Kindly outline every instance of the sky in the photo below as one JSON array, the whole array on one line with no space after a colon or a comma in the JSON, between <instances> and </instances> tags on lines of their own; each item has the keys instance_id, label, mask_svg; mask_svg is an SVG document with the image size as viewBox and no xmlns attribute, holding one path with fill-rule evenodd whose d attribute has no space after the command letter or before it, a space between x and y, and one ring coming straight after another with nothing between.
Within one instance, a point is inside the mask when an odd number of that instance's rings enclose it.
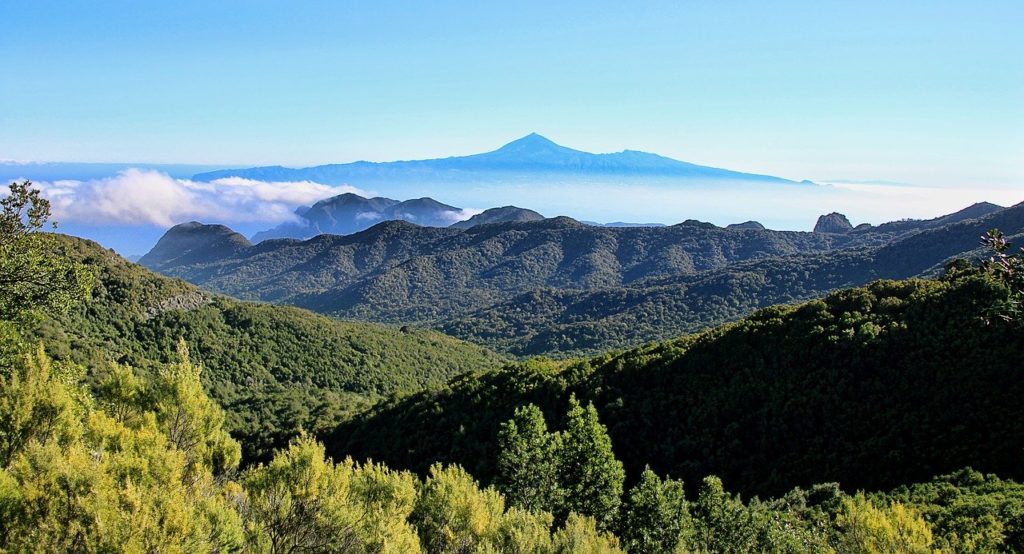
<instances>
[{"instance_id":1,"label":"sky","mask_svg":"<svg viewBox=\"0 0 1024 554\"><path fill-rule=\"evenodd\" d=\"M985 200L969 191L1024 187L1024 1L835 1L503 2L177 1L173 2L0 0L0 20L7 38L0 42L0 70L6 78L0 93L0 160L302 166L360 160L420 159L488 151L534 130L566 146L594 152L644 150L699 164L818 182L883 182L960 190L957 202Z\"/></svg>"}]
</instances>

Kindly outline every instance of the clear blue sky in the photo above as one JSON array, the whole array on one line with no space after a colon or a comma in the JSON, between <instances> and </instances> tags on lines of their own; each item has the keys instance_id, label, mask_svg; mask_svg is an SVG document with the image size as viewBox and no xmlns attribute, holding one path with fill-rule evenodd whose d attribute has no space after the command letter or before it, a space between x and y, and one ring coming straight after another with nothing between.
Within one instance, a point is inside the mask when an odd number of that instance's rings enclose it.
<instances>
[{"instance_id":1,"label":"clear blue sky","mask_svg":"<svg viewBox=\"0 0 1024 554\"><path fill-rule=\"evenodd\" d=\"M6 35L0 43L0 159L303 165L361 159L384 160L443 156L484 151L534 130L566 145L592 151L649 150L692 162L803 179L883 179L952 186L1024 184L1024 2L1019 1L775 1L569 2L236 2L0 1L0 20Z\"/></svg>"}]
</instances>

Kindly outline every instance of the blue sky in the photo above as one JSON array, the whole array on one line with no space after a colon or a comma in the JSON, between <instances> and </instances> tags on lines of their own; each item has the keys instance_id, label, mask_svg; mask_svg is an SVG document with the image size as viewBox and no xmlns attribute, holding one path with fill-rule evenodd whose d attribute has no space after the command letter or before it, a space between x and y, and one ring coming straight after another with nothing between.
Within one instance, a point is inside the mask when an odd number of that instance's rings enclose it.
<instances>
[{"instance_id":1,"label":"blue sky","mask_svg":"<svg viewBox=\"0 0 1024 554\"><path fill-rule=\"evenodd\" d=\"M566 145L592 151L646 150L697 163L800 179L881 179L939 186L1016 186L1024 180L1024 1L696 2L280 2L178 2L85 2L9 1L0 3L0 20L7 35L0 43L0 69L6 77L0 96L0 158L22 160L311 165L330 162L423 158L484 151L534 130Z\"/></svg>"}]
</instances>

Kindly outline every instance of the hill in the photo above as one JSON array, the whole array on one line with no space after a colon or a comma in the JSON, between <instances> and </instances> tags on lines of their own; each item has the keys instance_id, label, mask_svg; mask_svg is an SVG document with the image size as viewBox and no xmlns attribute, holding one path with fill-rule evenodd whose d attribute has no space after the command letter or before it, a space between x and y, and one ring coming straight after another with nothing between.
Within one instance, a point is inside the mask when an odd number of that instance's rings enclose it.
<instances>
[{"instance_id":1,"label":"hill","mask_svg":"<svg viewBox=\"0 0 1024 554\"><path fill-rule=\"evenodd\" d=\"M495 208L491 208L473 216L466 220L453 223L450 227L461 229L467 229L477 225L488 224L514 222L537 221L544 219L542 215L532 210L510 206Z\"/></svg>"},{"instance_id":2,"label":"hill","mask_svg":"<svg viewBox=\"0 0 1024 554\"><path fill-rule=\"evenodd\" d=\"M227 169L196 174L193 178L202 182L234 176L267 181L293 181L308 180L328 184L350 184L358 186L408 180L458 182L479 182L513 174L571 174L590 177L608 175L645 176L649 177L662 176L690 179L790 184L794 181L771 176L746 173L688 163L650 153L630 150L614 153L596 154L564 147L534 132L490 152L472 155L413 161L375 162L360 161L346 164L334 164L303 168L272 166L241 169Z\"/></svg>"},{"instance_id":3,"label":"hill","mask_svg":"<svg viewBox=\"0 0 1024 554\"><path fill-rule=\"evenodd\" d=\"M634 479L647 463L656 472L693 482L713 473L745 494L778 495L794 487L835 480L846 489L878 490L967 466L1020 478L1019 453L1024 446L1024 408L1019 401L1024 388L1019 361L1024 348L1021 325L991 317L1009 298L1004 284L975 273L942 280L879 281L864 287L844 290L800 306L768 308L740 321L680 339L583 361L565 362L526 361L494 372L460 376L444 387L391 400L340 426L326 437L331 453L370 457L390 465L424 471L433 460L462 464L487 483L494 475L497 425L511 417L515 407L531 402L541 407L549 421L557 421L570 394L595 403L611 435L616 453Z\"/></svg>"},{"instance_id":4,"label":"hill","mask_svg":"<svg viewBox=\"0 0 1024 554\"><path fill-rule=\"evenodd\" d=\"M613 347L623 348L699 330L711 324L734 320L758 308L813 299L840 288L859 285L877 279L898 279L938 273L946 261L956 257L975 259L985 253L979 249L979 237L992 228L1003 229L1016 243L1024 239L1024 203L977 219L960 219L955 223L932 227L930 222L917 222L930 227L882 246L849 248L820 253L802 254L744 262L696 274L647 279L627 286L609 287L593 291L571 291L548 288L537 290L443 323L440 328L449 334L520 356L541 353L594 353Z\"/></svg>"},{"instance_id":5,"label":"hill","mask_svg":"<svg viewBox=\"0 0 1024 554\"><path fill-rule=\"evenodd\" d=\"M228 410L230 430L242 439L248 458L261 458L301 428L316 429L328 426L349 412L383 396L441 383L462 372L494 367L502 358L490 352L429 330L396 328L373 324L340 322L296 308L242 302L207 292L185 282L160 276L129 262L89 241L57 235L60 253L83 262L99 276L91 301L64 318L44 322L37 334L52 354L97 368L110 362L127 363L144 369L153 363L174 361L176 341L183 336L196 359L207 367L203 375L210 394Z\"/></svg>"},{"instance_id":6,"label":"hill","mask_svg":"<svg viewBox=\"0 0 1024 554\"><path fill-rule=\"evenodd\" d=\"M157 267L203 263L230 256L252 245L245 237L222 225L206 225L193 221L174 226L165 233L150 251L139 259L139 263L148 267Z\"/></svg>"},{"instance_id":7,"label":"hill","mask_svg":"<svg viewBox=\"0 0 1024 554\"><path fill-rule=\"evenodd\" d=\"M159 271L240 298L291 304L336 316L408 323L449 319L545 287L572 290L590 290L633 283L649 278L690 275L743 261L804 252L823 252L852 242L847 238L811 233L768 231L732 231L693 221L665 228L625 228L593 227L564 217L536 221L501 223L465 229L420 227L401 221L384 222L365 231L347 236L321 235L306 241L267 241L224 257L196 263L150 266ZM877 237L861 236L868 243Z\"/></svg>"},{"instance_id":8,"label":"hill","mask_svg":"<svg viewBox=\"0 0 1024 554\"><path fill-rule=\"evenodd\" d=\"M445 227L464 217L461 209L438 202L430 198L423 198L401 201L381 197L367 198L351 193L345 193L316 203L312 206L299 208L296 212L301 221L284 223L272 229L253 235L253 243L275 238L288 238L305 239L321 234L349 234L364 230L381 221L398 220L414 222L419 225Z\"/></svg>"},{"instance_id":9,"label":"hill","mask_svg":"<svg viewBox=\"0 0 1024 554\"><path fill-rule=\"evenodd\" d=\"M340 317L428 325L448 333L518 355L591 353L668 338L743 316L756 308L813 298L842 287L859 285L878 278L903 278L932 272L949 258L976 249L979 235L996 226L1012 235L1024 231L1024 206L1015 206L972 219L953 214L936 220L899 222L837 234L722 228L692 220L668 227L594 227L565 218L491 224L467 229L419 227L405 222L388 222L346 237L322 235L306 241L268 241L219 257L212 255L200 262L151 266L157 270L236 297L291 304Z\"/></svg>"}]
</instances>

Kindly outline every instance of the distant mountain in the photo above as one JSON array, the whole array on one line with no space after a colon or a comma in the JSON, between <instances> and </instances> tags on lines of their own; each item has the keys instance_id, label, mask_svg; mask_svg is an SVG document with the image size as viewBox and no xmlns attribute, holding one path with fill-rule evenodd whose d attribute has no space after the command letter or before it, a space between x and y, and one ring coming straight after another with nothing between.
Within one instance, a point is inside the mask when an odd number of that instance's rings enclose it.
<instances>
[{"instance_id":1,"label":"distant mountain","mask_svg":"<svg viewBox=\"0 0 1024 554\"><path fill-rule=\"evenodd\" d=\"M726 226L727 229L738 230L765 230L765 227L760 223L756 221L746 221L746 222L734 224L730 224Z\"/></svg>"},{"instance_id":2,"label":"distant mountain","mask_svg":"<svg viewBox=\"0 0 1024 554\"><path fill-rule=\"evenodd\" d=\"M829 233L844 234L854 229L853 226L845 215L834 212L819 217L814 227L813 232L818 233Z\"/></svg>"},{"instance_id":3,"label":"distant mountain","mask_svg":"<svg viewBox=\"0 0 1024 554\"><path fill-rule=\"evenodd\" d=\"M702 272L647 279L621 286L579 291L549 287L532 291L441 325L441 329L450 334L514 354L598 352L613 347L627 347L648 341L667 339L704 328L710 324L733 320L761 307L813 299L840 288L860 285L878 279L894 279L935 275L950 258L976 259L987 254L979 249L979 237L989 229L999 228L1015 243L1024 243L1024 203L975 219L965 219L943 226L905 232L901 235L858 233L862 237L889 237L888 242L869 247L853 233L842 235L814 232L816 236L842 238L850 247L835 250L745 261Z\"/></svg>"},{"instance_id":4,"label":"distant mountain","mask_svg":"<svg viewBox=\"0 0 1024 554\"><path fill-rule=\"evenodd\" d=\"M422 227L400 221L386 222L349 236L322 235L306 241L269 241L221 256L192 253L197 262L165 264L154 269L240 298L291 304L340 317L429 325L460 337L518 355L591 352L673 336L744 315L757 307L816 297L835 289L885 277L900 278L929 273L950 257L971 252L978 244L978 235L995 226L1011 234L1024 232L1024 205L934 228L932 220L886 225L841 234L721 228L695 219L665 228L614 228L589 226L566 217L476 226L468 229Z\"/></svg>"},{"instance_id":5,"label":"distant mountain","mask_svg":"<svg viewBox=\"0 0 1024 554\"><path fill-rule=\"evenodd\" d=\"M360 161L351 163L323 165L305 168L289 168L273 166L238 169L227 169L196 174L193 179L205 181L234 176L269 181L288 181L309 180L327 184L351 184L357 186L407 179L454 181L477 180L495 174L550 174L654 176L723 181L740 181L770 183L793 183L793 181L771 176L739 172L689 163L650 153L630 150L615 153L597 154L577 150L562 146L536 133L531 133L496 150L480 154L425 160L385 162Z\"/></svg>"},{"instance_id":6,"label":"distant mountain","mask_svg":"<svg viewBox=\"0 0 1024 554\"><path fill-rule=\"evenodd\" d=\"M345 235L364 230L382 221L399 220L412 222L422 226L445 227L463 218L463 211L459 208L438 202L430 198L423 198L401 201L381 197L367 198L351 193L345 193L316 203L312 206L299 208L296 212L301 221L284 223L272 229L255 234L252 241L256 243L275 238L289 238L304 239L321 234L334 234Z\"/></svg>"},{"instance_id":7,"label":"distant mountain","mask_svg":"<svg viewBox=\"0 0 1024 554\"><path fill-rule=\"evenodd\" d=\"M514 222L537 221L544 219L544 216L532 210L510 206L488 209L465 220L454 223L450 226L454 228L463 229L468 229L477 225L488 224Z\"/></svg>"},{"instance_id":8,"label":"distant mountain","mask_svg":"<svg viewBox=\"0 0 1024 554\"><path fill-rule=\"evenodd\" d=\"M252 245L245 237L222 225L206 225L193 221L174 226L165 233L150 252L138 259L138 264L154 269L163 267L204 263L230 256Z\"/></svg>"},{"instance_id":9,"label":"distant mountain","mask_svg":"<svg viewBox=\"0 0 1024 554\"><path fill-rule=\"evenodd\" d=\"M854 228L850 233L903 232L909 230L921 230L932 229L958 222L983 217L1001 211L1005 207L987 202L979 202L953 213L927 220L909 219L885 223L877 226L862 224Z\"/></svg>"}]
</instances>

